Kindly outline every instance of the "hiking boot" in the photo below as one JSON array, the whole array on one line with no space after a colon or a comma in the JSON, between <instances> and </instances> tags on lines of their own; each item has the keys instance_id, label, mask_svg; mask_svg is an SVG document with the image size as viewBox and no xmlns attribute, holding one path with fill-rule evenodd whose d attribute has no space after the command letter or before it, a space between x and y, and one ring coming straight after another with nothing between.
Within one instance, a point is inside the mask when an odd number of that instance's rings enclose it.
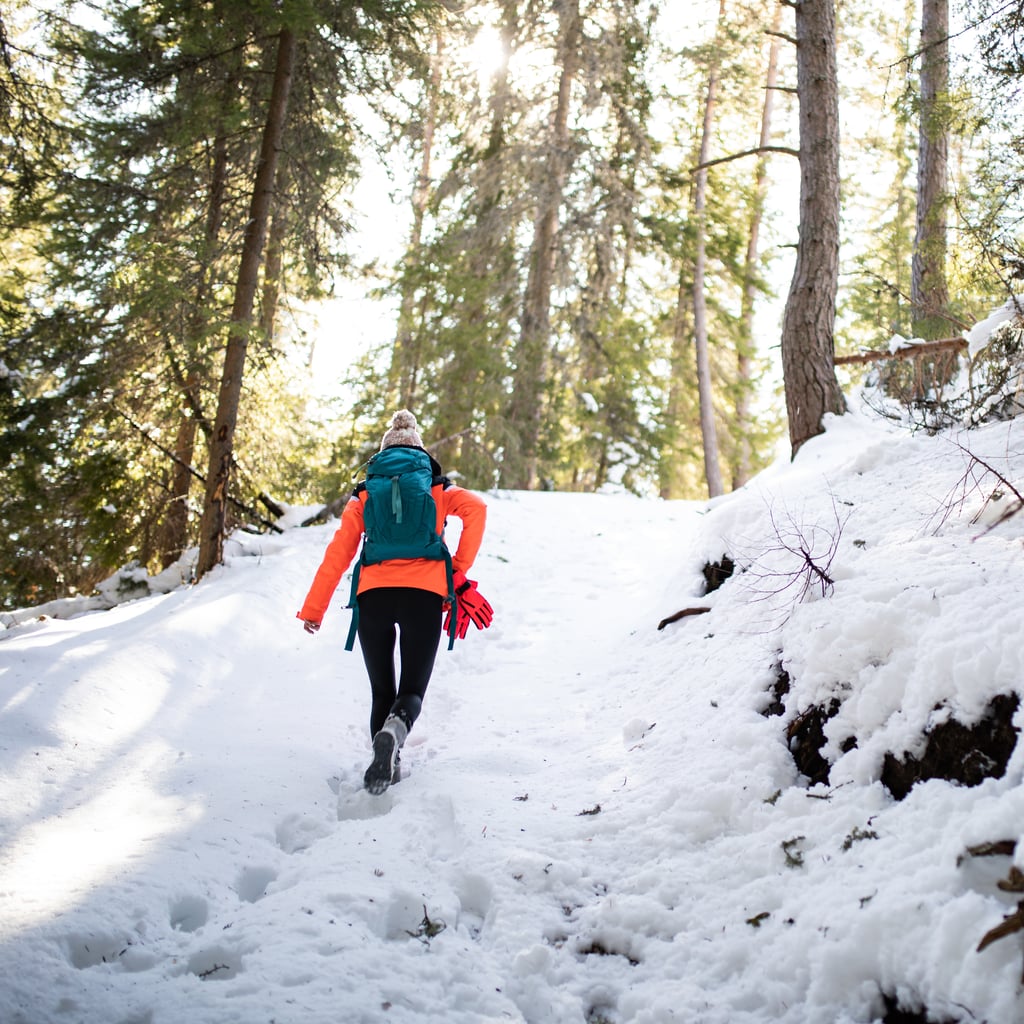
<instances>
[{"instance_id":1,"label":"hiking boot","mask_svg":"<svg viewBox=\"0 0 1024 1024\"><path fill-rule=\"evenodd\" d=\"M404 722L396 716L390 715L386 720L382 728L373 738L373 760L364 775L364 788L373 795L380 795L392 784L400 779L399 750L407 735L408 730Z\"/></svg>"}]
</instances>

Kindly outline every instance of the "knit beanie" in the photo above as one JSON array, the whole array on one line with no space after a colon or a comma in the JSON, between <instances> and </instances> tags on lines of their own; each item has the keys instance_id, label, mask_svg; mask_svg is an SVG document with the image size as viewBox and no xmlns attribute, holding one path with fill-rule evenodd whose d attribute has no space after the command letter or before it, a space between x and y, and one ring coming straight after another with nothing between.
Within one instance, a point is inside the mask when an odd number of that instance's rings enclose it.
<instances>
[{"instance_id":1,"label":"knit beanie","mask_svg":"<svg viewBox=\"0 0 1024 1024\"><path fill-rule=\"evenodd\" d=\"M417 430L417 424L414 416L409 410L400 410L394 414L390 427L383 436L380 450L397 445L408 445L423 448L423 442Z\"/></svg>"}]
</instances>

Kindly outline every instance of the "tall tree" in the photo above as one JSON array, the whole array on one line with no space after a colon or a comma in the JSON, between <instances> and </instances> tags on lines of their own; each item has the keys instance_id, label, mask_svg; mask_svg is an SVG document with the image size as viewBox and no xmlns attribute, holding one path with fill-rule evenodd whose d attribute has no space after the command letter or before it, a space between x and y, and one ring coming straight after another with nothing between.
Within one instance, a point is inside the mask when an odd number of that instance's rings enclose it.
<instances>
[{"instance_id":1,"label":"tall tree","mask_svg":"<svg viewBox=\"0 0 1024 1024\"><path fill-rule=\"evenodd\" d=\"M562 319L572 339L563 345L558 362L561 400L559 420L547 430L549 454L546 472L559 487L598 488L610 481L632 487L637 471L651 462L654 437L649 411L656 407L654 359L656 333L638 305L632 287L638 256L638 215L645 202L641 186L651 171L652 147L648 124L653 97L647 66L651 58L650 24L640 4L613 2L605 5L604 33L586 40L580 83L585 105L609 110L600 130L588 133L577 160L576 185L567 201L566 244L577 297L564 308Z\"/></svg>"},{"instance_id":2,"label":"tall tree","mask_svg":"<svg viewBox=\"0 0 1024 1024\"><path fill-rule=\"evenodd\" d=\"M15 447L30 422L50 453L17 487L27 500L7 503L27 522L17 528L26 544L57 550L43 538L46 527L69 538L61 581L46 597L85 587L130 559L164 565L195 539L195 524L185 513L195 502L199 433L212 438L216 355L223 351L245 232L273 58L264 56L263 42L283 18L318 31L304 34L295 92L274 194L271 245L257 275L259 331L246 361L246 408L239 409L229 501L253 521L252 497L268 487L283 488L310 476L284 449L306 443L276 427L293 419L258 414L260 397L272 389L287 403L285 374L274 372L289 341L274 326L293 298L316 299L325 279L342 265L343 189L353 170L351 123L342 107L353 90L370 96L388 89L398 68L417 56L408 44L433 0L343 5L322 0L287 0L271 9L259 0L184 6L172 0L101 7L86 25L67 20L63 5L48 5L41 11L39 36L50 48L50 66L66 76L67 105L60 115L75 139L58 176L47 177L37 251L45 264L5 360L22 381L1 447ZM53 509L52 525L32 505Z\"/></svg>"},{"instance_id":3,"label":"tall tree","mask_svg":"<svg viewBox=\"0 0 1024 1024\"><path fill-rule=\"evenodd\" d=\"M948 0L922 0L921 17L921 61L919 107L917 212L912 265L911 296L915 336L935 341L949 334L947 315L949 300L946 272L948 187L947 176L949 140L949 51Z\"/></svg>"},{"instance_id":4,"label":"tall tree","mask_svg":"<svg viewBox=\"0 0 1024 1024\"><path fill-rule=\"evenodd\" d=\"M162 567L166 568L178 559L189 545L189 499L193 486L197 434L201 424L211 433L203 408L202 377L198 361L191 359L182 367L172 345L168 342L168 361L174 373L176 388L180 395L180 411L174 446L166 510L159 534L157 554ZM205 335L204 322L209 313L212 289L212 271L221 242L229 169L229 147L227 135L231 98L238 86L238 63L236 58L225 77L227 86L221 97L222 119L215 132L209 155L209 182L204 223L204 234L196 275L195 293L191 298L183 340L187 349L205 348L200 341Z\"/></svg>"},{"instance_id":5,"label":"tall tree","mask_svg":"<svg viewBox=\"0 0 1024 1024\"><path fill-rule=\"evenodd\" d=\"M694 202L693 219L696 247L693 272L693 307L694 349L698 387L700 418L705 477L710 498L724 493L719 455L712 385L705 290L706 242L707 221L706 216L708 173L706 165L709 157L719 77L719 58L717 44L709 62L696 175L694 185ZM720 0L717 35L722 31L726 17L726 1Z\"/></svg>"},{"instance_id":6,"label":"tall tree","mask_svg":"<svg viewBox=\"0 0 1024 1024\"><path fill-rule=\"evenodd\" d=\"M392 377L414 383L400 393L414 402L418 418L445 465L478 487L495 483L496 455L509 436L504 416L508 399L506 358L521 296L517 239L533 192L525 183L526 149L513 135L524 99L516 94L508 65L517 45L519 0L503 0L447 20L442 40L446 60L433 62L421 92L421 106L412 111L402 136L411 140L421 179L413 184L412 232L400 262L395 290L400 298L399 323L391 359ZM484 47L491 60L483 66L472 58Z\"/></svg>"},{"instance_id":7,"label":"tall tree","mask_svg":"<svg viewBox=\"0 0 1024 1024\"><path fill-rule=\"evenodd\" d=\"M778 63L783 6L781 2L775 5L769 40L757 158L744 257L741 314L741 332L737 347L737 374L734 406L735 414L734 433L737 441L731 461L733 490L741 487L750 479L753 465L751 436L754 430L752 404L756 383L753 369L755 348L754 321L757 299L760 293L760 238L767 197L769 148L771 144L774 101L778 83Z\"/></svg>"},{"instance_id":8,"label":"tall tree","mask_svg":"<svg viewBox=\"0 0 1024 1024\"><path fill-rule=\"evenodd\" d=\"M254 305L286 118L294 69L297 40L294 30L285 25L275 39L276 56L274 74L244 237L228 331L214 430L210 443L209 466L200 532L200 545L197 572L200 577L222 561L231 471L234 459L234 442L246 355L251 331Z\"/></svg>"},{"instance_id":9,"label":"tall tree","mask_svg":"<svg viewBox=\"0 0 1024 1024\"><path fill-rule=\"evenodd\" d=\"M417 389L422 357L414 322L414 311L419 280L418 268L423 257L424 221L432 193L431 171L440 100L442 66L445 42L443 33L438 29L435 33L434 49L430 59L429 73L424 84L425 98L423 117L418 135L419 167L412 191L412 224L399 286L401 295L396 335L389 374L389 390L398 407L413 408L417 402Z\"/></svg>"},{"instance_id":10,"label":"tall tree","mask_svg":"<svg viewBox=\"0 0 1024 1024\"><path fill-rule=\"evenodd\" d=\"M885 187L868 195L855 193L855 179L847 193L848 205L858 204L860 208L850 219L863 224L870 243L865 246L855 234L850 241L854 271L841 294L837 350L854 351L863 346L876 346L896 334L913 337L910 277L915 233L915 174L918 84L913 61L898 58L912 52L917 31L917 0L903 0L902 6L877 19L879 44L884 52L867 56L870 63L892 68L877 84L869 78L868 88L850 98L859 106L877 110L877 115L864 120L864 139L852 138L851 145L866 155L861 158L859 172L863 175L864 159L872 158ZM910 367L895 361L882 369L882 376L908 374Z\"/></svg>"},{"instance_id":11,"label":"tall tree","mask_svg":"<svg viewBox=\"0 0 1024 1024\"><path fill-rule=\"evenodd\" d=\"M781 343L783 372L791 447L794 455L806 441L822 432L824 415L845 412L845 402L834 371L834 333L839 264L839 121L834 0L800 0L795 6L800 142L800 214L796 261L783 318Z\"/></svg>"},{"instance_id":12,"label":"tall tree","mask_svg":"<svg viewBox=\"0 0 1024 1024\"><path fill-rule=\"evenodd\" d=\"M547 380L551 325L551 300L554 274L559 210L564 199L563 191L572 161L569 125L573 85L580 65L581 22L579 0L561 0L554 5L558 12L557 56L558 84L542 178L538 183L537 207L528 262L527 282L522 305L520 332L515 352L514 388L507 416L515 437L517 450L511 454L507 485L532 490L537 484L538 450L541 431L545 385Z\"/></svg>"}]
</instances>

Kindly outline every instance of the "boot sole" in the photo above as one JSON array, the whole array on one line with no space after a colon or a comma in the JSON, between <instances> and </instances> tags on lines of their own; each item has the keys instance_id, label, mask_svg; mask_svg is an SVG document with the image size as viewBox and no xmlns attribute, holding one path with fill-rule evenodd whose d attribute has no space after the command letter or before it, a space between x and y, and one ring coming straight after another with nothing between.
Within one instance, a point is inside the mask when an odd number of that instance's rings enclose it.
<instances>
[{"instance_id":1,"label":"boot sole","mask_svg":"<svg viewBox=\"0 0 1024 1024\"><path fill-rule=\"evenodd\" d=\"M388 732L382 731L375 736L373 742L374 758L364 775L364 788L372 795L379 795L386 791L393 781L393 766L395 747L395 738Z\"/></svg>"}]
</instances>

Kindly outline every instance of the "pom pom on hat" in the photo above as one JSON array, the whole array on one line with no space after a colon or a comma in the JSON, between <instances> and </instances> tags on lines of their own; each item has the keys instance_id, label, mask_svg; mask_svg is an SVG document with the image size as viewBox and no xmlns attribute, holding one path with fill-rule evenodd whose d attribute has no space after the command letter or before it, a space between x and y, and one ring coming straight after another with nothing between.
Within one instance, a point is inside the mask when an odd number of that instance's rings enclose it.
<instances>
[{"instance_id":1,"label":"pom pom on hat","mask_svg":"<svg viewBox=\"0 0 1024 1024\"><path fill-rule=\"evenodd\" d=\"M400 410L394 414L390 427L383 436L380 450L397 445L405 445L423 448L423 443L418 431L415 417L409 410Z\"/></svg>"}]
</instances>

